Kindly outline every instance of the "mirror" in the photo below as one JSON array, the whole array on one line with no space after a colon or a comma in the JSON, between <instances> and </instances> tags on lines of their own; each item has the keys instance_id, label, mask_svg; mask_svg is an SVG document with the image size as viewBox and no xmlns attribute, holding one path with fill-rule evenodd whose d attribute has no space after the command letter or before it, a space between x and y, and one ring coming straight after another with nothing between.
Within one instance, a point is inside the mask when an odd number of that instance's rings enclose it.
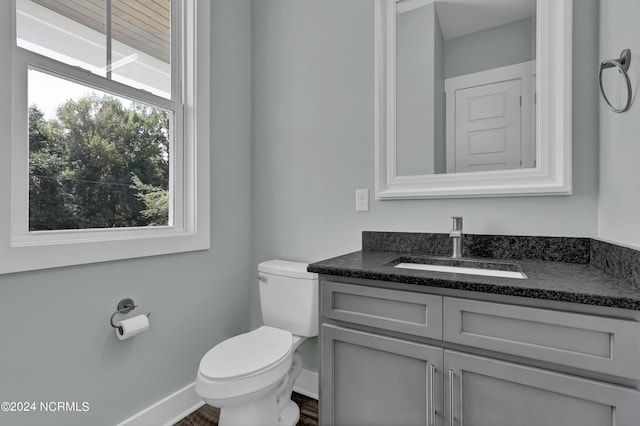
<instances>
[{"instance_id":1,"label":"mirror","mask_svg":"<svg viewBox=\"0 0 640 426\"><path fill-rule=\"evenodd\" d=\"M570 0L376 0L376 199L571 194L571 55L572 7Z\"/></svg>"},{"instance_id":2,"label":"mirror","mask_svg":"<svg viewBox=\"0 0 640 426\"><path fill-rule=\"evenodd\" d=\"M508 0L499 4L474 1L465 5L447 0L426 1L404 0L396 4L396 153L397 175L402 176L530 168L535 166L535 142L534 129L536 0Z\"/></svg>"}]
</instances>

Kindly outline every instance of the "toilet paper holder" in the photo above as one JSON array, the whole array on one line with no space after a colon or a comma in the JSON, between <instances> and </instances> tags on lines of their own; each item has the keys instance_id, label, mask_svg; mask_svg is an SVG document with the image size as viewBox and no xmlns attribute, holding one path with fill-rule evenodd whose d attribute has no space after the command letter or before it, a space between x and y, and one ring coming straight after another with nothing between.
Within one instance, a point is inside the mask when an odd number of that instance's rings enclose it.
<instances>
[{"instance_id":1,"label":"toilet paper holder","mask_svg":"<svg viewBox=\"0 0 640 426\"><path fill-rule=\"evenodd\" d=\"M114 328L119 328L114 322L114 317L119 314L126 314L134 310L139 305L135 305L134 301L130 298L125 298L118 303L116 312L113 313L110 319L110 325ZM145 315L148 317L152 314L150 312Z\"/></svg>"}]
</instances>

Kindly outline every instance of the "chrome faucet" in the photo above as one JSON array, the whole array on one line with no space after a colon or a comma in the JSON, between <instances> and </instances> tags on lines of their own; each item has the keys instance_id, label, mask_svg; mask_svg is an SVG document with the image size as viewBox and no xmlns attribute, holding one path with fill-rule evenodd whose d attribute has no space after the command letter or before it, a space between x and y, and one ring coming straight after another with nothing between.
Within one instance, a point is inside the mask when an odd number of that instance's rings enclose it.
<instances>
[{"instance_id":1,"label":"chrome faucet","mask_svg":"<svg viewBox=\"0 0 640 426\"><path fill-rule=\"evenodd\" d=\"M452 258L462 258L463 226L463 217L452 217L453 223L453 228L450 232L450 237L452 240Z\"/></svg>"}]
</instances>

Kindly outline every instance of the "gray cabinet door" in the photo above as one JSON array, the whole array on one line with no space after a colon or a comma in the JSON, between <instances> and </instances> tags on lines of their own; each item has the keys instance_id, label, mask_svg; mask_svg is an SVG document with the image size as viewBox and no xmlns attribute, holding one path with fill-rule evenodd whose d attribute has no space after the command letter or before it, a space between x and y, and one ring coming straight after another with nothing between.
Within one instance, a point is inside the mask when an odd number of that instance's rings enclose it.
<instances>
[{"instance_id":1,"label":"gray cabinet door","mask_svg":"<svg viewBox=\"0 0 640 426\"><path fill-rule=\"evenodd\" d=\"M446 425L450 426L637 426L640 421L640 392L630 389L549 371L457 352L444 350Z\"/></svg>"},{"instance_id":2,"label":"gray cabinet door","mask_svg":"<svg viewBox=\"0 0 640 426\"><path fill-rule=\"evenodd\" d=\"M409 426L443 426L443 414L442 349L398 339L344 328L324 323L321 329L321 351L320 424L328 426L363 426L388 425Z\"/></svg>"}]
</instances>

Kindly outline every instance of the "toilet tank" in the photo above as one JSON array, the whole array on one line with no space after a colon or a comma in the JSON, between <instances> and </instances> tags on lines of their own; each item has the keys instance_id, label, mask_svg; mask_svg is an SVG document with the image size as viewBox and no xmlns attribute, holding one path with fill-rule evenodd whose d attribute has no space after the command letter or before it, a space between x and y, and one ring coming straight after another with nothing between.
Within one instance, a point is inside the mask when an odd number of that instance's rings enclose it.
<instances>
[{"instance_id":1,"label":"toilet tank","mask_svg":"<svg viewBox=\"0 0 640 426\"><path fill-rule=\"evenodd\" d=\"M264 325L270 326L289 331L296 336L312 337L318 335L318 305L319 301L318 288L318 274L307 272L307 264L303 263L279 260L264 261L258 265L258 276L260 300Z\"/></svg>"}]
</instances>

